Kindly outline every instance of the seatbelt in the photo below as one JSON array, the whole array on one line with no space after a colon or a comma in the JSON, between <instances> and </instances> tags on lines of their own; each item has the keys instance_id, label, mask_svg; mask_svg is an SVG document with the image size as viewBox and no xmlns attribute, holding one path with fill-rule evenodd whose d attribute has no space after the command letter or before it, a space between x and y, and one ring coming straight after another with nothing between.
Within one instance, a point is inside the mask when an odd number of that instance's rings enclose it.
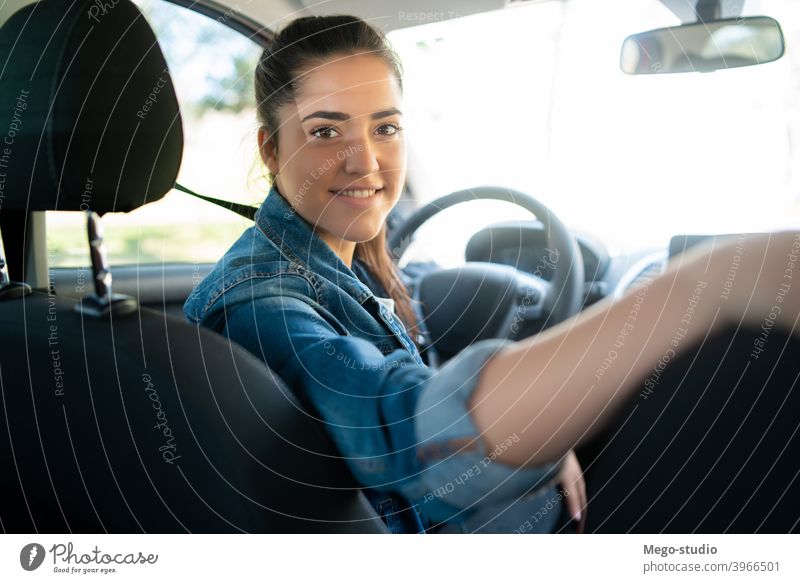
<instances>
[{"instance_id":1,"label":"seatbelt","mask_svg":"<svg viewBox=\"0 0 800 583\"><path fill-rule=\"evenodd\" d=\"M259 207L255 206L246 205L230 201L226 201L205 196L192 191L189 189L175 182L174 189L187 193L198 198L225 208L241 216L250 220L254 220L257 211Z\"/></svg>"}]
</instances>

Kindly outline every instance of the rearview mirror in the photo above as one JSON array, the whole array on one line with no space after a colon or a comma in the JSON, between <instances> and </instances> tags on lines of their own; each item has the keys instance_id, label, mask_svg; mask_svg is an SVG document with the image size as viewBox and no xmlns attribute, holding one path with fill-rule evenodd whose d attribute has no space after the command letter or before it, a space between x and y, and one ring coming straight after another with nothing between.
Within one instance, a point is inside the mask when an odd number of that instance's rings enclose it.
<instances>
[{"instance_id":1,"label":"rearview mirror","mask_svg":"<svg viewBox=\"0 0 800 583\"><path fill-rule=\"evenodd\" d=\"M784 53L784 38L779 23L771 17L755 16L691 23L673 27L652 30L627 37L622 46L620 65L623 72L630 74L643 74L703 72L762 64L778 60Z\"/></svg>"}]
</instances>

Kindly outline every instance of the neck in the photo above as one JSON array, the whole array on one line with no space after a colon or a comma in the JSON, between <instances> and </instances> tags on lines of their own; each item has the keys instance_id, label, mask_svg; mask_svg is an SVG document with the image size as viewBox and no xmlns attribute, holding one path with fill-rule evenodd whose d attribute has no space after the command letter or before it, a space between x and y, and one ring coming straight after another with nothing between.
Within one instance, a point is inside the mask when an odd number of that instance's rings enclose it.
<instances>
[{"instance_id":1,"label":"neck","mask_svg":"<svg viewBox=\"0 0 800 583\"><path fill-rule=\"evenodd\" d=\"M340 239L320 229L315 229L316 233L348 267L352 269L352 261L355 249L355 242ZM282 196L283 188L278 186L277 179L273 186L279 195Z\"/></svg>"},{"instance_id":2,"label":"neck","mask_svg":"<svg viewBox=\"0 0 800 583\"><path fill-rule=\"evenodd\" d=\"M352 261L356 243L352 241L344 240L321 231L318 231L318 235L348 267L352 269Z\"/></svg>"}]
</instances>

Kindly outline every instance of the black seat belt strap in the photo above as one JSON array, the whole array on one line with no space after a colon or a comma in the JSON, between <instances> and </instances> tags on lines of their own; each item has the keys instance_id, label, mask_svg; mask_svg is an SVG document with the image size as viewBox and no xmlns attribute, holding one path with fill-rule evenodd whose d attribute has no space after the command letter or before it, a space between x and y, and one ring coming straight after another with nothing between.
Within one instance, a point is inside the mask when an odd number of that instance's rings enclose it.
<instances>
[{"instance_id":1,"label":"black seat belt strap","mask_svg":"<svg viewBox=\"0 0 800 583\"><path fill-rule=\"evenodd\" d=\"M237 214L250 220L254 220L257 211L259 207L241 204L230 201L226 201L205 196L192 191L189 189L175 182L174 188L178 190L227 209Z\"/></svg>"}]
</instances>

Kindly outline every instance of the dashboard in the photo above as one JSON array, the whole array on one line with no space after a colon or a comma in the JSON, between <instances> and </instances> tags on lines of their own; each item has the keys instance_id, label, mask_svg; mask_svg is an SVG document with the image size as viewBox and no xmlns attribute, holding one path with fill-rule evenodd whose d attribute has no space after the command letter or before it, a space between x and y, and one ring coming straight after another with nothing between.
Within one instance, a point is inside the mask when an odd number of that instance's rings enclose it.
<instances>
[{"instance_id":1,"label":"dashboard","mask_svg":"<svg viewBox=\"0 0 800 583\"><path fill-rule=\"evenodd\" d=\"M537 220L517 220L494 223L475 233L470 239L465 250L465 260L490 262L508 265L543 278L548 281L552 279L554 267L554 254L547 244L548 237L543 224ZM612 257L607 248L600 242L587 234L572 232L578 244L584 262L585 276L585 305L589 305L608 296L620 296L646 279L664 271L669 255L667 249L644 249L639 252Z\"/></svg>"}]
</instances>

